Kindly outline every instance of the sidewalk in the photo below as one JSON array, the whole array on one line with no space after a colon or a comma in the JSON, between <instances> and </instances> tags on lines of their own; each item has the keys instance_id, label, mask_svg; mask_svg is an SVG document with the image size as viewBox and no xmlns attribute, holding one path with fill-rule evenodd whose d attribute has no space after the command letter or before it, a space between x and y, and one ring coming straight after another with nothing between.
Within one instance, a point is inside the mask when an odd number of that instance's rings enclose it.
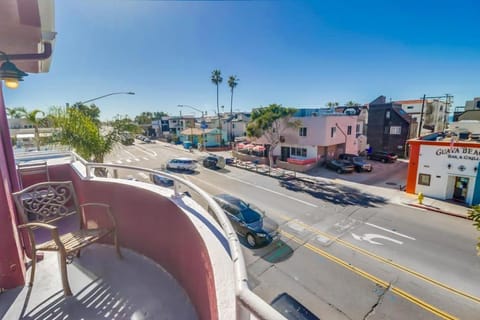
<instances>
[{"instance_id":1,"label":"sidewalk","mask_svg":"<svg viewBox=\"0 0 480 320\"><path fill-rule=\"evenodd\" d=\"M377 195L381 195L385 198L387 198L389 202L413 207L420 209L427 210L461 218L468 219L468 211L469 207L452 201L435 199L433 198L425 197L420 205L416 194L410 194L394 188L387 188L358 183L341 179L332 180L336 183L351 187L369 193ZM168 144L171 146L182 150L191 155L202 156L206 156L209 152L202 152L194 149L192 154L181 145ZM325 178L297 172L296 177L301 178L314 179L319 181L326 180L333 181ZM230 151L222 151L220 152L211 152L227 158L232 156Z\"/></svg>"}]
</instances>

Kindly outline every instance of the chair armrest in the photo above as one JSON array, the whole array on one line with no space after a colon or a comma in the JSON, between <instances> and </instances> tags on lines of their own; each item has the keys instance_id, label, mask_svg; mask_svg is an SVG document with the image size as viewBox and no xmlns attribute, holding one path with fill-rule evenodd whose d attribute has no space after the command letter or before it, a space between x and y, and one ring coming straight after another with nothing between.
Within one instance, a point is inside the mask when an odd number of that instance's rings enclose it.
<instances>
[{"instance_id":1,"label":"chair armrest","mask_svg":"<svg viewBox=\"0 0 480 320\"><path fill-rule=\"evenodd\" d=\"M85 220L84 222L85 212L85 207L92 206L97 206L105 208L108 216L110 219L115 230L116 228L116 222L115 218L112 213L110 209L111 208L110 205L102 203L85 203L80 205L82 212L82 225L85 226Z\"/></svg>"},{"instance_id":2,"label":"chair armrest","mask_svg":"<svg viewBox=\"0 0 480 320\"><path fill-rule=\"evenodd\" d=\"M32 247L35 247L35 237L33 232L33 228L37 227L44 228L49 230L52 238L58 247L61 251L65 251L64 245L63 244L60 239L58 231L58 227L56 226L45 223L39 222L32 222L24 224L18 225L18 229L22 229L26 228L29 234Z\"/></svg>"}]
</instances>

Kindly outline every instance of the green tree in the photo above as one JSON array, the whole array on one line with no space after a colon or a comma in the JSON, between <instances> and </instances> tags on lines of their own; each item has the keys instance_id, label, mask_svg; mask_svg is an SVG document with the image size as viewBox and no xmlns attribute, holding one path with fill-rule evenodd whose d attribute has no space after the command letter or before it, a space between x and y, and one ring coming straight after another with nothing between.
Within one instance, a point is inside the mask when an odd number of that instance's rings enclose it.
<instances>
[{"instance_id":1,"label":"green tree","mask_svg":"<svg viewBox=\"0 0 480 320\"><path fill-rule=\"evenodd\" d=\"M219 70L213 70L211 75L211 79L212 83L216 85L217 101L217 109L218 123L218 127L220 130L221 132L220 110L219 109L219 85L223 80L223 79L221 75L221 71Z\"/></svg>"},{"instance_id":2,"label":"green tree","mask_svg":"<svg viewBox=\"0 0 480 320\"><path fill-rule=\"evenodd\" d=\"M36 146L38 152L40 149L40 142L39 127L43 126L44 122L43 115L44 117L45 113L39 109L35 109L31 111L27 111L26 109L22 108L17 108L17 113L29 123L33 126L34 130L34 139ZM37 117L38 113L42 115L42 117Z\"/></svg>"},{"instance_id":3,"label":"green tree","mask_svg":"<svg viewBox=\"0 0 480 320\"><path fill-rule=\"evenodd\" d=\"M472 206L472 208L468 211L469 213L469 218L473 220L473 224L479 232L480 230L480 204ZM480 255L480 236L478 239L479 241L476 246L478 254Z\"/></svg>"},{"instance_id":4,"label":"green tree","mask_svg":"<svg viewBox=\"0 0 480 320\"><path fill-rule=\"evenodd\" d=\"M92 120L97 126L100 126L101 122L100 121L100 110L94 103L89 106L80 103L76 103L71 107L77 109Z\"/></svg>"},{"instance_id":5,"label":"green tree","mask_svg":"<svg viewBox=\"0 0 480 320\"><path fill-rule=\"evenodd\" d=\"M21 117L21 114L19 114L19 110L24 110L24 108L8 108L8 107L6 108L7 116L11 119L17 119Z\"/></svg>"},{"instance_id":6,"label":"green tree","mask_svg":"<svg viewBox=\"0 0 480 320\"><path fill-rule=\"evenodd\" d=\"M153 115L151 112L142 112L141 114L136 116L135 118L135 122L140 125L145 124L146 124L150 125L152 121Z\"/></svg>"},{"instance_id":7,"label":"green tree","mask_svg":"<svg viewBox=\"0 0 480 320\"><path fill-rule=\"evenodd\" d=\"M340 104L337 102L327 102L326 106L330 108L332 108L337 106Z\"/></svg>"},{"instance_id":8,"label":"green tree","mask_svg":"<svg viewBox=\"0 0 480 320\"><path fill-rule=\"evenodd\" d=\"M291 117L297 110L294 108L289 108L276 104L271 104L267 107L260 108L252 110L251 119L247 126L247 136L257 138L261 137L265 138L270 147L268 153L270 167L273 163L273 151L281 142L281 137L287 128L298 128L301 124L300 120L291 121Z\"/></svg>"},{"instance_id":9,"label":"green tree","mask_svg":"<svg viewBox=\"0 0 480 320\"><path fill-rule=\"evenodd\" d=\"M160 112L153 112L152 120L162 120L160 119L164 116L168 116L168 114L162 111Z\"/></svg>"},{"instance_id":10,"label":"green tree","mask_svg":"<svg viewBox=\"0 0 480 320\"><path fill-rule=\"evenodd\" d=\"M57 130L55 134L55 141L60 144L70 146L81 156L88 161L103 163L105 157L113 148L115 144L121 141L122 135L126 128L125 123L121 121L117 123L113 122L111 127L103 128L99 127L90 116L87 115L77 108L69 108L65 109L57 108L52 111L51 116Z\"/></svg>"},{"instance_id":11,"label":"green tree","mask_svg":"<svg viewBox=\"0 0 480 320\"><path fill-rule=\"evenodd\" d=\"M231 90L231 100L230 115L232 115L233 111L233 97L234 89L238 84L239 79L235 76L237 75L232 75L234 76L230 76L228 80L228 84Z\"/></svg>"},{"instance_id":12,"label":"green tree","mask_svg":"<svg viewBox=\"0 0 480 320\"><path fill-rule=\"evenodd\" d=\"M360 104L351 100L347 102L346 105L348 107L352 107L359 106Z\"/></svg>"}]
</instances>

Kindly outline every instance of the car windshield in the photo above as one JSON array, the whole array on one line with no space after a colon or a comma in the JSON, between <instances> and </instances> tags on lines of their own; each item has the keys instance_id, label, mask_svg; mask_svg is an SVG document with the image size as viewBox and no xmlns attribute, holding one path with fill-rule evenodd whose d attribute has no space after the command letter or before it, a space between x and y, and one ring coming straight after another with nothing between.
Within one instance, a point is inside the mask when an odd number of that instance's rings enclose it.
<instances>
[{"instance_id":1,"label":"car windshield","mask_svg":"<svg viewBox=\"0 0 480 320\"><path fill-rule=\"evenodd\" d=\"M244 222L248 223L252 223L257 221L261 219L262 215L260 214L258 209L252 205L248 204L240 199L235 205L239 210L243 218Z\"/></svg>"}]
</instances>

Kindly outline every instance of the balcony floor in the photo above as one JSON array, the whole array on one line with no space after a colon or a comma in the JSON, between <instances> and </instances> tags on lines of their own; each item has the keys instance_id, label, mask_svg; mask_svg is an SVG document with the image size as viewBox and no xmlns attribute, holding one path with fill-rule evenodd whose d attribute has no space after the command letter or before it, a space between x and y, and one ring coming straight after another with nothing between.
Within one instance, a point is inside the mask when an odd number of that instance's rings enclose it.
<instances>
[{"instance_id":1,"label":"balcony floor","mask_svg":"<svg viewBox=\"0 0 480 320\"><path fill-rule=\"evenodd\" d=\"M123 259L121 260L116 257L114 248L106 245L94 244L84 249L80 258L75 258L72 264L68 264L68 276L73 296L64 298L56 253L45 253L44 258L38 263L33 288L24 287L13 289L0 294L0 318L5 319L130 319L134 320L157 319L197 319L194 308L184 290L170 274L149 259L126 249L122 249Z\"/></svg>"}]
</instances>

